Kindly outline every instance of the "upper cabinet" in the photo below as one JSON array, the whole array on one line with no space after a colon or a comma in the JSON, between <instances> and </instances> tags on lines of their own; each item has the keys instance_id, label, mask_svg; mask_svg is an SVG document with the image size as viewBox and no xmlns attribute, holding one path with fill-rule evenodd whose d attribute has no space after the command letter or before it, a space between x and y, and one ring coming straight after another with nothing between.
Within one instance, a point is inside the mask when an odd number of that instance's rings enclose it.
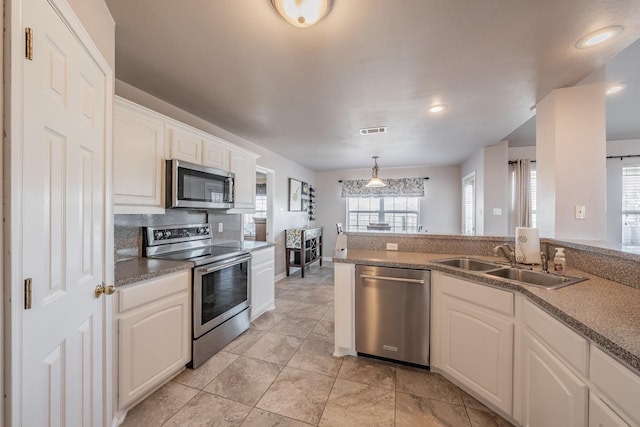
<instances>
[{"instance_id":1,"label":"upper cabinet","mask_svg":"<svg viewBox=\"0 0 640 427\"><path fill-rule=\"evenodd\" d=\"M177 159L192 163L235 173L235 207L238 212L247 212L255 209L255 183L256 161L259 156L211 135L158 113L116 96L114 104L114 213L119 214L127 213L150 214L164 213L165 182L164 177L165 159Z\"/></svg>"},{"instance_id":2,"label":"upper cabinet","mask_svg":"<svg viewBox=\"0 0 640 427\"><path fill-rule=\"evenodd\" d=\"M113 187L114 213L164 213L164 194L163 177L165 150L164 122L159 114L121 98L115 96L114 105L113 169Z\"/></svg>"},{"instance_id":3,"label":"upper cabinet","mask_svg":"<svg viewBox=\"0 0 640 427\"><path fill-rule=\"evenodd\" d=\"M255 210L256 190L256 160L258 156L245 151L231 149L229 158L230 160L230 172L235 173L235 209L248 210Z\"/></svg>"}]
</instances>

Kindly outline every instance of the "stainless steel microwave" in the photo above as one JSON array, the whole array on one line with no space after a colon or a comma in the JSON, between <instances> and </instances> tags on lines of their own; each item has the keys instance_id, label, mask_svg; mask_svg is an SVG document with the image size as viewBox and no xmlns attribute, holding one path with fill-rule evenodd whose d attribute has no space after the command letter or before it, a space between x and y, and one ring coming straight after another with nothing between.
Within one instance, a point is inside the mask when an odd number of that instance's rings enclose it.
<instances>
[{"instance_id":1,"label":"stainless steel microwave","mask_svg":"<svg viewBox=\"0 0 640 427\"><path fill-rule=\"evenodd\" d=\"M230 209L234 207L234 184L235 174L218 169L198 165L179 160L174 159L166 161L166 208L214 209Z\"/></svg>"}]
</instances>

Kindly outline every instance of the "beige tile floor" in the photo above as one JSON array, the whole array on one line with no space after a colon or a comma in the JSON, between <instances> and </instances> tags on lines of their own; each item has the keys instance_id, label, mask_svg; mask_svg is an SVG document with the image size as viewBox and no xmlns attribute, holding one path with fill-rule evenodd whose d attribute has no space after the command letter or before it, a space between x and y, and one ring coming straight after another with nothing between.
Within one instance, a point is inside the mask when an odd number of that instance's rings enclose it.
<instances>
[{"instance_id":1,"label":"beige tile floor","mask_svg":"<svg viewBox=\"0 0 640 427\"><path fill-rule=\"evenodd\" d=\"M315 264L307 270L303 280L298 273L276 283L276 309L265 314L252 323L251 328L196 370L186 370L130 411L122 426L281 426L285 427L310 426L506 426L510 424L444 378L427 370L361 357L333 357L333 269L330 262L320 267Z\"/></svg>"}]
</instances>

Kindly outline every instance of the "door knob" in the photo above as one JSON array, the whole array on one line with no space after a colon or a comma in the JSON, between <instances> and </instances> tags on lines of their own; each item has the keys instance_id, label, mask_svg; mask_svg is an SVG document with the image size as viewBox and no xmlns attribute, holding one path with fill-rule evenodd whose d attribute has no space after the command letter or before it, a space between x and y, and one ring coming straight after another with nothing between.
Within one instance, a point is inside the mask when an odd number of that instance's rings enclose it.
<instances>
[{"instance_id":1,"label":"door knob","mask_svg":"<svg viewBox=\"0 0 640 427\"><path fill-rule=\"evenodd\" d=\"M115 288L113 285L105 286L104 282L95 287L95 296L99 298L102 294L111 295L115 292Z\"/></svg>"}]
</instances>

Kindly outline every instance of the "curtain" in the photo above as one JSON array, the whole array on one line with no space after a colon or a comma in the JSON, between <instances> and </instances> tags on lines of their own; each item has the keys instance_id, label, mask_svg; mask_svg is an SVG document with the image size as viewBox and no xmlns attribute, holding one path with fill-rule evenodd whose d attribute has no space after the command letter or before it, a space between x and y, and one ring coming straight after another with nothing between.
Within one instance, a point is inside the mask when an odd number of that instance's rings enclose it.
<instances>
[{"instance_id":1,"label":"curtain","mask_svg":"<svg viewBox=\"0 0 640 427\"><path fill-rule=\"evenodd\" d=\"M531 163L529 159L520 159L515 161L512 165L514 173L514 219L515 227L531 227L532 204L531 197Z\"/></svg>"},{"instance_id":2,"label":"curtain","mask_svg":"<svg viewBox=\"0 0 640 427\"><path fill-rule=\"evenodd\" d=\"M369 179L353 180L344 180L342 183L342 197L381 197L404 196L424 196L424 178L399 178L395 179L384 179L383 181L387 184L386 187L374 188L365 187Z\"/></svg>"}]
</instances>

